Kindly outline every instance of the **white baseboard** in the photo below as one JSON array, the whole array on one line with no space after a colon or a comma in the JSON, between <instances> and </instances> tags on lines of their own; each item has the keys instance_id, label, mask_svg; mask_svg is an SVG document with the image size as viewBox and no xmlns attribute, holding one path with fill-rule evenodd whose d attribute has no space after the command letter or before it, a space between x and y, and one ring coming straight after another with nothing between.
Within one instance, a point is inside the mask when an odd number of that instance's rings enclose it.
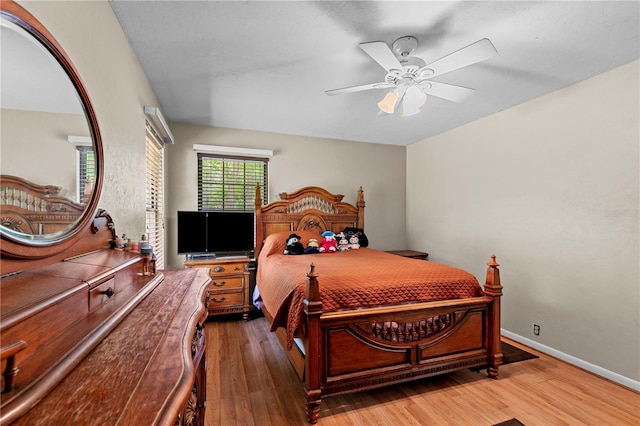
<instances>
[{"instance_id":1,"label":"white baseboard","mask_svg":"<svg viewBox=\"0 0 640 426\"><path fill-rule=\"evenodd\" d=\"M513 340L568 363L600 376L629 388L640 391L640 381L634 380L585 361L562 352L511 332L501 329L501 334L506 337Z\"/></svg>"}]
</instances>

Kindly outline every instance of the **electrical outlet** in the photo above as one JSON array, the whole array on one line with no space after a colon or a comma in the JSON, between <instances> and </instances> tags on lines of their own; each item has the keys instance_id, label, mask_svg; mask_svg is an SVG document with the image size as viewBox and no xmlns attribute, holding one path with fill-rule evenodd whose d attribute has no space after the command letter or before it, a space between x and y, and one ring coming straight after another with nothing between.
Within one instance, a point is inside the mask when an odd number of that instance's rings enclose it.
<instances>
[{"instance_id":1,"label":"electrical outlet","mask_svg":"<svg viewBox=\"0 0 640 426\"><path fill-rule=\"evenodd\" d=\"M540 334L540 326L536 324L533 324L533 333L534 335L539 336Z\"/></svg>"}]
</instances>

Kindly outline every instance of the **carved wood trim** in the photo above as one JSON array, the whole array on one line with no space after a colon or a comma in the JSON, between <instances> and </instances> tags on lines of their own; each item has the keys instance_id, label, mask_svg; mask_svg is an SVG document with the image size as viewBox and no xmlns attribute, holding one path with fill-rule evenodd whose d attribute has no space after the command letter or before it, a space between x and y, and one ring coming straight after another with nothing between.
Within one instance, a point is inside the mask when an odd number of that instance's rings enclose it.
<instances>
[{"instance_id":1,"label":"carved wood trim","mask_svg":"<svg viewBox=\"0 0 640 426\"><path fill-rule=\"evenodd\" d=\"M344 383L332 383L322 388L322 393L324 397L334 394L338 394L379 387L387 385L445 373L475 366L486 364L486 357L479 356L476 357L434 366L425 366L407 371L401 371L396 374L385 375L377 377L370 377L364 380Z\"/></svg>"},{"instance_id":2,"label":"carved wood trim","mask_svg":"<svg viewBox=\"0 0 640 426\"><path fill-rule=\"evenodd\" d=\"M394 343L409 343L431 338L443 333L450 329L454 323L453 313L446 313L444 314L430 316L418 321L405 322L387 321L381 322L373 321L369 324L371 336L377 340L386 341Z\"/></svg>"}]
</instances>

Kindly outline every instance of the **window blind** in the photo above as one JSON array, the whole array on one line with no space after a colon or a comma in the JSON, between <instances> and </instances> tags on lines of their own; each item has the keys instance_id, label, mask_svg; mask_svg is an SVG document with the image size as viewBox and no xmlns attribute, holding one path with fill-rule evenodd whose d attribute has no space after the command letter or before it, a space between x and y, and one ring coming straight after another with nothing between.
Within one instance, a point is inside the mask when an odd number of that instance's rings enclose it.
<instances>
[{"instance_id":1,"label":"window blind","mask_svg":"<svg viewBox=\"0 0 640 426\"><path fill-rule=\"evenodd\" d=\"M263 203L267 201L268 159L264 158L252 158L224 156L214 154L198 153L198 210L215 210L252 212L255 208L255 192L256 184L260 185Z\"/></svg>"},{"instance_id":2,"label":"window blind","mask_svg":"<svg viewBox=\"0 0 640 426\"><path fill-rule=\"evenodd\" d=\"M78 202L84 203L88 202L95 183L96 173L96 169L95 152L91 146L77 146L78 158Z\"/></svg>"},{"instance_id":3,"label":"window blind","mask_svg":"<svg viewBox=\"0 0 640 426\"><path fill-rule=\"evenodd\" d=\"M164 147L158 136L150 125L147 122L146 151L146 233L148 242L153 248L154 253L156 256L156 268L160 269L164 269L165 238L164 231Z\"/></svg>"}]
</instances>

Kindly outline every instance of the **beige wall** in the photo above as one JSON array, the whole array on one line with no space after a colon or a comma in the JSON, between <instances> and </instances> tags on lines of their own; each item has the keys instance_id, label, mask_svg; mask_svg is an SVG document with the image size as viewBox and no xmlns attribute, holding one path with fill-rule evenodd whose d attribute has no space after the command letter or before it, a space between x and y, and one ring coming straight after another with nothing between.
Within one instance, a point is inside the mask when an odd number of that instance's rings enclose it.
<instances>
[{"instance_id":1,"label":"beige wall","mask_svg":"<svg viewBox=\"0 0 640 426\"><path fill-rule=\"evenodd\" d=\"M89 136L89 131L85 115L53 113L7 109L1 109L0 114L0 146L1 150L0 163L0 173L18 176L40 185L54 185L62 188L59 194L78 202L77 195L77 154L76 145L68 142L68 136Z\"/></svg>"},{"instance_id":2,"label":"beige wall","mask_svg":"<svg viewBox=\"0 0 640 426\"><path fill-rule=\"evenodd\" d=\"M639 173L639 61L413 145L407 148L407 239L411 248L429 251L431 259L461 266L483 279L485 266L490 254L497 254L504 284L503 326L506 330L636 381L640 380ZM540 337L533 336L532 323L541 325Z\"/></svg>"},{"instance_id":3,"label":"beige wall","mask_svg":"<svg viewBox=\"0 0 640 426\"><path fill-rule=\"evenodd\" d=\"M291 192L305 186L321 186L332 192L345 195L344 201L355 204L358 188L362 185L365 196L365 230L372 247L384 249L400 249L405 247L405 147L296 136L234 129L204 127L171 122L171 128L177 143L166 148L168 178L166 183L167 201L167 263L173 267L180 267L185 257L177 254L176 216L178 210L197 210L197 155L193 148L193 144L205 144L273 150L274 154L269 160L269 201L276 201L280 192Z\"/></svg>"}]
</instances>

